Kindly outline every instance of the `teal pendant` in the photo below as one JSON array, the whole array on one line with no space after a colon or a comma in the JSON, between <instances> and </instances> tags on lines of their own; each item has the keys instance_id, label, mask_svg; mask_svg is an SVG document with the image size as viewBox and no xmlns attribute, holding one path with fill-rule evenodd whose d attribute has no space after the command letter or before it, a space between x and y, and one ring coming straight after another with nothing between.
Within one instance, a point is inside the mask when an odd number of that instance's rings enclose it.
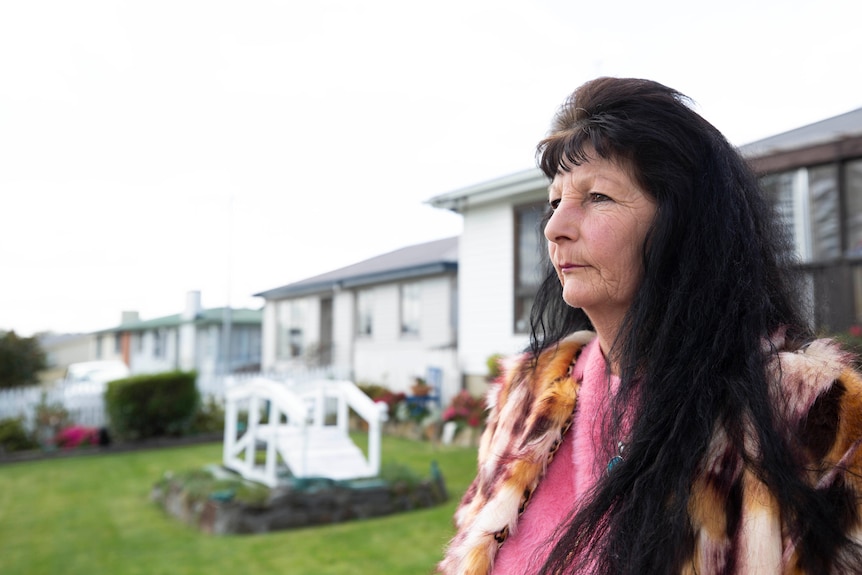
<instances>
[{"instance_id":1,"label":"teal pendant","mask_svg":"<svg viewBox=\"0 0 862 575\"><path fill-rule=\"evenodd\" d=\"M610 459L607 465L607 473L610 474L613 468L624 461L623 456L622 457L625 446L626 445L622 442L618 442L618 454Z\"/></svg>"}]
</instances>

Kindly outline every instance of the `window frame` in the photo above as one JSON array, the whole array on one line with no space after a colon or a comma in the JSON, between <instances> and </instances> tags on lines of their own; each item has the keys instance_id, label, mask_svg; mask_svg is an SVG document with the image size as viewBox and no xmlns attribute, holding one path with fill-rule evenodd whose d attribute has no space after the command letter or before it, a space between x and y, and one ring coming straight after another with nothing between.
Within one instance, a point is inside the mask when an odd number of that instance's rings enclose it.
<instances>
[{"instance_id":1,"label":"window frame","mask_svg":"<svg viewBox=\"0 0 862 575\"><path fill-rule=\"evenodd\" d=\"M278 301L276 313L276 358L280 360L291 360L301 357L305 351L304 332L307 302L303 299L287 299Z\"/></svg>"},{"instance_id":2,"label":"window frame","mask_svg":"<svg viewBox=\"0 0 862 575\"><path fill-rule=\"evenodd\" d=\"M354 298L355 302L355 336L358 338L371 338L374 334L374 290L370 288L356 290Z\"/></svg>"},{"instance_id":3,"label":"window frame","mask_svg":"<svg viewBox=\"0 0 862 575\"><path fill-rule=\"evenodd\" d=\"M542 273L545 245L542 241L542 232L548 208L547 201L542 200L513 205L512 209L513 219L513 269L512 273L513 297L512 305L513 315L512 329L514 334L524 334L529 332L529 320L532 304L544 278ZM530 250L534 251L532 262L525 261ZM525 245L521 240L531 235L532 239ZM531 267L533 278L521 277L528 274ZM525 220L528 215L531 220Z\"/></svg>"},{"instance_id":4,"label":"window frame","mask_svg":"<svg viewBox=\"0 0 862 575\"><path fill-rule=\"evenodd\" d=\"M794 256L803 264L813 264L833 261L841 257L845 249L844 231L846 224L842 208L841 177L841 166L836 161L778 171L760 177L760 184L780 225L791 242ZM832 171L831 178L832 184L826 192L813 197L819 184L831 179L817 176ZM834 204L831 212L823 212L824 198ZM834 237L830 238L829 227Z\"/></svg>"},{"instance_id":5,"label":"window frame","mask_svg":"<svg viewBox=\"0 0 862 575\"><path fill-rule=\"evenodd\" d=\"M402 337L417 337L421 335L422 287L419 281L405 282L399 285L399 332Z\"/></svg>"}]
</instances>

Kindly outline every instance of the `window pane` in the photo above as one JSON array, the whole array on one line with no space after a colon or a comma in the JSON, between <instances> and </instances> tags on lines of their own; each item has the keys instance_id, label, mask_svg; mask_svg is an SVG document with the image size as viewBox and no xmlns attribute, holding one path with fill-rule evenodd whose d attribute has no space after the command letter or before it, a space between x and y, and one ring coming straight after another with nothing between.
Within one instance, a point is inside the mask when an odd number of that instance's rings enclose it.
<instances>
[{"instance_id":1,"label":"window pane","mask_svg":"<svg viewBox=\"0 0 862 575\"><path fill-rule=\"evenodd\" d=\"M541 255L545 245L540 239L540 226L544 211L544 205L542 204L518 209L517 214L517 235L518 265L516 283L519 288L532 289L534 294L541 282L540 266Z\"/></svg>"},{"instance_id":2,"label":"window pane","mask_svg":"<svg viewBox=\"0 0 862 575\"><path fill-rule=\"evenodd\" d=\"M811 239L811 258L814 262L840 257L841 251L838 179L838 171L836 163L828 165L809 168L808 173L809 206Z\"/></svg>"},{"instance_id":3,"label":"window pane","mask_svg":"<svg viewBox=\"0 0 862 575\"><path fill-rule=\"evenodd\" d=\"M847 203L846 221L847 237L847 251L849 256L862 256L862 160L855 160L845 164L845 176Z\"/></svg>"},{"instance_id":4,"label":"window pane","mask_svg":"<svg viewBox=\"0 0 862 575\"><path fill-rule=\"evenodd\" d=\"M793 238L793 245L797 244L794 221L794 196L793 192L794 172L786 172L765 176L761 181L762 186L769 200L773 206L776 219L783 232L787 234L787 238Z\"/></svg>"},{"instance_id":5,"label":"window pane","mask_svg":"<svg viewBox=\"0 0 862 575\"><path fill-rule=\"evenodd\" d=\"M165 338L163 329L157 329L152 332L153 334L153 357L160 358L164 356Z\"/></svg>"},{"instance_id":6,"label":"window pane","mask_svg":"<svg viewBox=\"0 0 862 575\"><path fill-rule=\"evenodd\" d=\"M541 263L545 247L541 231L541 223L546 207L544 202L516 208L515 213L516 251L514 316L515 320L514 331L521 333L526 332L529 327L529 314L534 297L542 280Z\"/></svg>"},{"instance_id":7,"label":"window pane","mask_svg":"<svg viewBox=\"0 0 862 575\"><path fill-rule=\"evenodd\" d=\"M401 285L401 334L407 334L418 335L420 330L421 305L420 304L420 283L410 283Z\"/></svg>"},{"instance_id":8,"label":"window pane","mask_svg":"<svg viewBox=\"0 0 862 575\"><path fill-rule=\"evenodd\" d=\"M304 300L287 300L278 303L277 322L277 335L276 350L278 359L288 359L301 356L304 350L303 332L305 304Z\"/></svg>"},{"instance_id":9,"label":"window pane","mask_svg":"<svg viewBox=\"0 0 862 575\"><path fill-rule=\"evenodd\" d=\"M362 290L356 293L357 327L357 335L366 336L372 335L373 331L373 292L370 290Z\"/></svg>"}]
</instances>

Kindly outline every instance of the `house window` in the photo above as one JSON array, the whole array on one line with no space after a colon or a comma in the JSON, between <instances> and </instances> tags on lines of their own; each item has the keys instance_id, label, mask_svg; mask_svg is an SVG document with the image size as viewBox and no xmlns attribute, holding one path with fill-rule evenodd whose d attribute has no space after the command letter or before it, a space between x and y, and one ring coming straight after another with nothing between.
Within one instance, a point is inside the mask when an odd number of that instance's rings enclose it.
<instances>
[{"instance_id":1,"label":"house window","mask_svg":"<svg viewBox=\"0 0 862 575\"><path fill-rule=\"evenodd\" d=\"M278 303L277 332L277 358L282 359L287 359L299 357L303 354L304 348L303 328L305 319L305 300L287 300Z\"/></svg>"},{"instance_id":2,"label":"house window","mask_svg":"<svg viewBox=\"0 0 862 575\"><path fill-rule=\"evenodd\" d=\"M839 257L841 252L840 207L837 164L821 165L766 176L760 181L775 210L776 217L792 242L796 257L803 262L823 261Z\"/></svg>"},{"instance_id":3,"label":"house window","mask_svg":"<svg viewBox=\"0 0 862 575\"><path fill-rule=\"evenodd\" d=\"M846 215L846 227L847 235L846 244L847 256L862 257L862 159L857 159L846 163L844 167L844 178L846 189L847 206Z\"/></svg>"},{"instance_id":4,"label":"house window","mask_svg":"<svg viewBox=\"0 0 862 575\"><path fill-rule=\"evenodd\" d=\"M421 303L420 299L421 295L420 284L417 282L408 283L402 284L400 288L400 318L401 326L400 330L402 335L419 335L420 330L421 310Z\"/></svg>"},{"instance_id":5,"label":"house window","mask_svg":"<svg viewBox=\"0 0 862 575\"><path fill-rule=\"evenodd\" d=\"M811 260L820 261L838 258L841 254L840 203L838 164L829 164L808 168L808 196L809 200L808 211L810 219L810 246Z\"/></svg>"},{"instance_id":6,"label":"house window","mask_svg":"<svg viewBox=\"0 0 862 575\"><path fill-rule=\"evenodd\" d=\"M166 339L166 335L164 329L157 329L152 332L153 340L153 350L152 355L156 358L160 358L165 356Z\"/></svg>"},{"instance_id":7,"label":"house window","mask_svg":"<svg viewBox=\"0 0 862 575\"><path fill-rule=\"evenodd\" d=\"M541 267L542 257L545 247L542 236L541 225L544 213L547 208L547 204L545 202L515 207L515 240L514 315L514 329L516 333L526 333L529 329L529 318L533 301L543 278Z\"/></svg>"},{"instance_id":8,"label":"house window","mask_svg":"<svg viewBox=\"0 0 862 575\"><path fill-rule=\"evenodd\" d=\"M118 354L122 353L122 332L114 332L114 354Z\"/></svg>"},{"instance_id":9,"label":"house window","mask_svg":"<svg viewBox=\"0 0 862 575\"><path fill-rule=\"evenodd\" d=\"M361 290L356 293L356 332L358 336L371 336L373 332L373 290Z\"/></svg>"}]
</instances>

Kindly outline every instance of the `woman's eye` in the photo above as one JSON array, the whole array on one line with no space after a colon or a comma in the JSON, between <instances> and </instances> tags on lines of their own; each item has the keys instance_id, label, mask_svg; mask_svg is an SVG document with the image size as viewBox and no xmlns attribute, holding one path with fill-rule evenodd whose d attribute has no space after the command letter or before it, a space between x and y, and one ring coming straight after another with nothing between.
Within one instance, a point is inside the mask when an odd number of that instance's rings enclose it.
<instances>
[{"instance_id":1,"label":"woman's eye","mask_svg":"<svg viewBox=\"0 0 862 575\"><path fill-rule=\"evenodd\" d=\"M595 203L600 202L611 201L611 198L605 195L600 193L593 192L589 194L589 198L590 202L594 202Z\"/></svg>"},{"instance_id":2,"label":"woman's eye","mask_svg":"<svg viewBox=\"0 0 862 575\"><path fill-rule=\"evenodd\" d=\"M549 201L550 211L555 211L559 205L561 200L559 199L554 199Z\"/></svg>"}]
</instances>

